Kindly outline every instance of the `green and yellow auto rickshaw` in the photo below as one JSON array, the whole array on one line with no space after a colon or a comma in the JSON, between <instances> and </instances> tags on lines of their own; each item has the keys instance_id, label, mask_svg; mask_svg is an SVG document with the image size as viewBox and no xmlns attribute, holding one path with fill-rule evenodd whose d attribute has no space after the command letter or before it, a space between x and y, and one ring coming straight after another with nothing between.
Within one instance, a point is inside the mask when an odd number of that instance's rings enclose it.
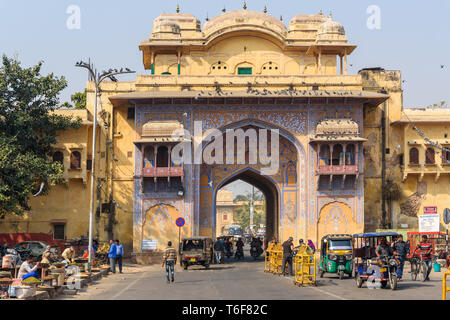
<instances>
[{"instance_id":1,"label":"green and yellow auto rickshaw","mask_svg":"<svg viewBox=\"0 0 450 320\"><path fill-rule=\"evenodd\" d=\"M319 274L321 278L327 273L338 274L339 279L343 279L344 275L352 276L352 262L353 256L352 239L352 235L342 234L331 234L322 238L321 243L320 255Z\"/></svg>"}]
</instances>

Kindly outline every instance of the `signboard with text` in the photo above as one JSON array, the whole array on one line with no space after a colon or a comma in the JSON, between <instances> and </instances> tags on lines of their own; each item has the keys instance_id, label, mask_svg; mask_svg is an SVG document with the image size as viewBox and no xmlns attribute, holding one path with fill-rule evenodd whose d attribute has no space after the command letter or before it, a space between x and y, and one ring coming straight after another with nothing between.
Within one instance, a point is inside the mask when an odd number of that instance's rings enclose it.
<instances>
[{"instance_id":1,"label":"signboard with text","mask_svg":"<svg viewBox=\"0 0 450 320\"><path fill-rule=\"evenodd\" d=\"M143 239L142 242L142 250L156 250L157 248L157 240L151 239Z\"/></svg>"},{"instance_id":2,"label":"signboard with text","mask_svg":"<svg viewBox=\"0 0 450 320\"><path fill-rule=\"evenodd\" d=\"M418 217L419 221L419 232L439 232L440 230L440 215L438 214L425 214L427 215L422 215Z\"/></svg>"},{"instance_id":3,"label":"signboard with text","mask_svg":"<svg viewBox=\"0 0 450 320\"><path fill-rule=\"evenodd\" d=\"M424 208L424 214L436 214L438 213L437 208L436 206L427 206L425 207Z\"/></svg>"}]
</instances>

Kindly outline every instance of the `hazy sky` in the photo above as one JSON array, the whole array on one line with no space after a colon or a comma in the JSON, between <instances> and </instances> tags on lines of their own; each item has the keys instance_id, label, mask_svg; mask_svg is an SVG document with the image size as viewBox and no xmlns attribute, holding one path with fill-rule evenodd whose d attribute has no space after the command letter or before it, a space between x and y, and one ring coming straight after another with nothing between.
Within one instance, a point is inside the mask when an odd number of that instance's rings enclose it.
<instances>
[{"instance_id":1,"label":"hazy sky","mask_svg":"<svg viewBox=\"0 0 450 320\"><path fill-rule=\"evenodd\" d=\"M227 10L242 9L242 0L207 1L203 0L129 1L97 0L93 1L81 0L13 0L0 0L0 52L10 56L17 55L26 67L44 59L44 73L53 72L58 75L64 75L70 86L63 92L62 101L68 100L73 92L83 90L87 77L86 72L73 66L76 61L91 58L99 70L125 66L133 69L140 73L149 73L144 70L138 44L150 35L153 21L161 12L174 12L179 2L182 13L192 13L204 23L207 13L211 19L220 13L225 4ZM449 79L450 73L450 0L419 1L383 0L326 0L304 1L281 0L273 1L247 0L248 10L262 11L267 4L268 13L278 18L282 15L286 25L295 14L317 14L321 9L327 14L332 11L334 19L344 25L350 42L359 46L349 59L349 73L355 73L361 68L378 66L388 69L397 69L403 72L405 96L404 103L406 107L423 106L444 100L450 101ZM377 5L381 11L381 30L370 30L367 26L367 8L371 5ZM69 16L66 12L70 5L78 5L81 13L81 29L69 30L66 25ZM119 80L133 80L135 76L122 76Z\"/></svg>"}]
</instances>

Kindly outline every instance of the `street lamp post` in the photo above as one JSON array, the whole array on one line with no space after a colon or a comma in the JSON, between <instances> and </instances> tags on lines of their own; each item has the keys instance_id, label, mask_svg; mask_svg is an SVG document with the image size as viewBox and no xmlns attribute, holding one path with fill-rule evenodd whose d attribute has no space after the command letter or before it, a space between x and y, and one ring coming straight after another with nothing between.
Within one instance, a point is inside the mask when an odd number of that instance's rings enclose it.
<instances>
[{"instance_id":1,"label":"street lamp post","mask_svg":"<svg viewBox=\"0 0 450 320\"><path fill-rule=\"evenodd\" d=\"M95 166L96 144L97 120L97 104L100 87L101 82L108 78L114 82L118 81L115 77L116 75L125 74L130 74L136 72L127 68L118 70L116 69L110 69L101 73L97 73L92 65L92 64L80 61L75 64L75 66L87 69L91 78L95 85L94 115L93 131L92 144L92 157L91 180L90 210L89 215L89 234L88 257L88 269L90 273L92 265L92 257L93 233L93 215L95 207L94 197L95 195L95 172L96 164Z\"/></svg>"}]
</instances>

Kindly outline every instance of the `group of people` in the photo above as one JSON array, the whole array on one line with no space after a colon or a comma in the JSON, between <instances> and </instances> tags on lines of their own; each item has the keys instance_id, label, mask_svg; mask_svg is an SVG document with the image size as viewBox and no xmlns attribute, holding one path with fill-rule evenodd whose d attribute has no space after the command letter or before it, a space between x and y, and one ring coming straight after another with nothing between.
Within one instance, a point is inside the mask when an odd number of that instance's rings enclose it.
<instances>
[{"instance_id":1,"label":"group of people","mask_svg":"<svg viewBox=\"0 0 450 320\"><path fill-rule=\"evenodd\" d=\"M229 238L223 239L222 238L216 240L213 245L215 254L216 263L221 264L225 263L224 262L224 258L225 256L230 257L234 254L232 252L233 248L233 244L230 240ZM242 238L238 238L238 239L235 244L236 248L235 254L234 255L234 259L240 259L244 258L244 253L243 248L245 244Z\"/></svg>"},{"instance_id":2,"label":"group of people","mask_svg":"<svg viewBox=\"0 0 450 320\"><path fill-rule=\"evenodd\" d=\"M376 254L378 258L396 256L400 263L397 269L397 277L399 281L401 281L403 274L404 265L408 255L410 252L410 246L409 242L405 242L402 235L399 235L394 243L390 244L388 243L386 238L382 238L379 244L376 249ZM427 235L422 235L422 241L418 244L414 250L414 252L421 256L422 260L426 263L427 267L427 273L426 280L429 281L429 276L431 271L432 265L432 258L433 248L432 244L429 240Z\"/></svg>"},{"instance_id":3,"label":"group of people","mask_svg":"<svg viewBox=\"0 0 450 320\"><path fill-rule=\"evenodd\" d=\"M294 247L293 238L289 237L282 245L283 250L282 269L282 275L286 277L286 267L287 267L289 275L293 277L293 259L297 253L300 248L305 244L303 239L299 239L299 245ZM314 254L316 249L312 240L308 240L307 244L311 249ZM274 236L268 244L278 244L277 240Z\"/></svg>"},{"instance_id":4,"label":"group of people","mask_svg":"<svg viewBox=\"0 0 450 320\"><path fill-rule=\"evenodd\" d=\"M110 269L112 273L116 273L116 265L117 263L119 269L119 273L123 273L122 270L122 263L124 252L123 246L120 242L119 240L110 240L110 246L108 254L108 257L110 261Z\"/></svg>"},{"instance_id":5,"label":"group of people","mask_svg":"<svg viewBox=\"0 0 450 320\"><path fill-rule=\"evenodd\" d=\"M27 255L25 261L20 266L18 274L18 278L24 280L30 277L38 278L39 276L37 269L43 265L49 265L62 260L66 267L75 262L76 251L74 246L70 246L64 249L60 257L56 252L52 251L52 247L49 245L43 253L41 261L35 263L35 258L31 253ZM118 265L119 271L122 274L122 262L124 254L124 250L122 245L119 240L110 240L110 248L108 254L110 264L111 272L116 273L116 264ZM95 257L95 252L97 251L97 247L93 245L92 252ZM84 250L83 258L87 258L88 249Z\"/></svg>"}]
</instances>

